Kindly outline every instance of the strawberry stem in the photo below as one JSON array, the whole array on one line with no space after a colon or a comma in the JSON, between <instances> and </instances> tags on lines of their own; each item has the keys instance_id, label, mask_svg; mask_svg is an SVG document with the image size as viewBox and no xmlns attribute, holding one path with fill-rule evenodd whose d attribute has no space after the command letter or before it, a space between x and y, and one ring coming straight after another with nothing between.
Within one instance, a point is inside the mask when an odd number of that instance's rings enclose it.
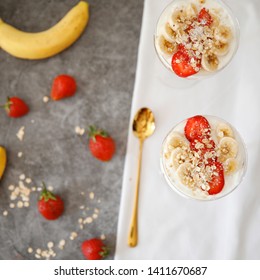
<instances>
[{"instance_id":1,"label":"strawberry stem","mask_svg":"<svg viewBox=\"0 0 260 280\"><path fill-rule=\"evenodd\" d=\"M40 196L39 200L45 199L44 200L46 203L49 199L53 200L57 200L55 196L52 192L48 191L44 182L42 182L43 188L43 189Z\"/></svg>"},{"instance_id":2,"label":"strawberry stem","mask_svg":"<svg viewBox=\"0 0 260 280\"><path fill-rule=\"evenodd\" d=\"M99 254L103 259L104 257L105 259L106 255L107 257L110 252L108 247L104 246L103 245L102 250L103 251L99 252Z\"/></svg>"},{"instance_id":3,"label":"strawberry stem","mask_svg":"<svg viewBox=\"0 0 260 280\"><path fill-rule=\"evenodd\" d=\"M4 108L8 113L10 109L10 107L12 104L12 102L11 102L9 97L7 97L7 100L5 104L0 105L1 108Z\"/></svg>"},{"instance_id":4,"label":"strawberry stem","mask_svg":"<svg viewBox=\"0 0 260 280\"><path fill-rule=\"evenodd\" d=\"M94 126L89 126L89 132L88 134L90 138L92 138L93 141L96 142L96 136L99 135L105 138L109 136L107 132L103 130L99 129L98 129Z\"/></svg>"}]
</instances>

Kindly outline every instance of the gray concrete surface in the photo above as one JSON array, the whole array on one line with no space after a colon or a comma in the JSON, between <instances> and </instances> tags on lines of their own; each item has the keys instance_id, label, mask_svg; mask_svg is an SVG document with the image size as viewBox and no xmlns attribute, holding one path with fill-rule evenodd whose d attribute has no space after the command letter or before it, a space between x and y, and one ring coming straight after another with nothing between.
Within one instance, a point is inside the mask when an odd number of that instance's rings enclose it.
<instances>
[{"instance_id":1,"label":"gray concrete surface","mask_svg":"<svg viewBox=\"0 0 260 280\"><path fill-rule=\"evenodd\" d=\"M83 240L104 234L106 238L105 242L111 249L110 259L113 259L115 247L118 214L132 94L133 90L143 5L143 0L102 0L96 1L90 0L90 19L88 27L81 38L71 48L56 56L42 61L27 61L14 58L0 49L0 104L4 103L7 96L20 96L30 105L30 113L21 119L9 119L3 109L0 113L0 144L6 147L8 154L8 162L5 174L0 183L0 259L35 259L35 249L46 250L48 241L54 242L55 259L83 259L80 248ZM39 0L31 1L1 0L0 5L0 17L9 23L25 31L38 31L47 29L58 21L78 0ZM9 185L19 186L21 173L32 180L32 184L23 183L31 189L35 186L40 187L42 180L65 200L65 211L63 216L55 221L44 220L37 211L38 190L30 193L29 207L17 208L10 208L10 203L18 204L19 199L11 201ZM92 124L104 128L115 138L117 146L116 156L108 163L99 162L91 156L88 148L86 135L81 137L75 134L74 130L77 125L86 129ZM62 73L71 74L76 78L78 85L78 92L73 98L58 102L42 102L43 96L49 95L52 81L55 76ZM79 228L78 218L93 217L96 208L99 211L91 223L85 224L83 229ZM18 140L16 134L22 125L26 128L23 141ZM63 238L66 242L63 250L58 248L58 244ZM70 234L75 231L79 234L76 239L70 241ZM92 191L95 195L93 200L88 196ZM26 252L29 247L33 248L33 253ZM19 152L23 153L22 158L17 157ZM8 212L7 216L2 215L4 211Z\"/></svg>"}]
</instances>

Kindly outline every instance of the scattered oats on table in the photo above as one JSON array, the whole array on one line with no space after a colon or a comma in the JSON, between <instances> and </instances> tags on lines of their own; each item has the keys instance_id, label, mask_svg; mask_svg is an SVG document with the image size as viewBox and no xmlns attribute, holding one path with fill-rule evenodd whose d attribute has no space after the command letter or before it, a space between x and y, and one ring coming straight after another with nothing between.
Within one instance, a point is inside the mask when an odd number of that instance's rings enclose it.
<instances>
[{"instance_id":1,"label":"scattered oats on table","mask_svg":"<svg viewBox=\"0 0 260 280\"><path fill-rule=\"evenodd\" d=\"M43 102L46 103L49 101L49 97L48 96L44 96L43 98Z\"/></svg>"},{"instance_id":2,"label":"scattered oats on table","mask_svg":"<svg viewBox=\"0 0 260 280\"><path fill-rule=\"evenodd\" d=\"M95 196L94 192L90 192L89 194L89 198L92 200L93 200Z\"/></svg>"},{"instance_id":3,"label":"scattered oats on table","mask_svg":"<svg viewBox=\"0 0 260 280\"><path fill-rule=\"evenodd\" d=\"M17 158L21 158L23 156L23 152L18 152L17 156L19 157Z\"/></svg>"},{"instance_id":4,"label":"scattered oats on table","mask_svg":"<svg viewBox=\"0 0 260 280\"><path fill-rule=\"evenodd\" d=\"M25 174L21 174L19 177L20 180L25 180L26 177Z\"/></svg>"},{"instance_id":5,"label":"scattered oats on table","mask_svg":"<svg viewBox=\"0 0 260 280\"><path fill-rule=\"evenodd\" d=\"M6 211L3 211L3 216L7 216L8 215L8 211L4 210Z\"/></svg>"},{"instance_id":6,"label":"scattered oats on table","mask_svg":"<svg viewBox=\"0 0 260 280\"><path fill-rule=\"evenodd\" d=\"M25 128L23 125L19 130L16 135L17 137L20 141L23 141L24 136L25 132L25 130L24 132Z\"/></svg>"}]
</instances>

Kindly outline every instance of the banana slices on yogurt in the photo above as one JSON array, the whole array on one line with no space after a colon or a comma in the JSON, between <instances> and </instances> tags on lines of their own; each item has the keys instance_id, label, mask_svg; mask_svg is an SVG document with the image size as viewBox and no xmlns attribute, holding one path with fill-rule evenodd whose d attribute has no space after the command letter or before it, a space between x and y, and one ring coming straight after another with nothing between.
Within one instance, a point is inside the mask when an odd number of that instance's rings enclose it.
<instances>
[{"instance_id":1,"label":"banana slices on yogurt","mask_svg":"<svg viewBox=\"0 0 260 280\"><path fill-rule=\"evenodd\" d=\"M238 143L234 138L234 133L231 127L226 123L219 123L216 127L216 134L217 138L216 145L215 150L216 148L216 155L218 159L223 165L225 174L228 175L232 174L238 169L238 164L236 158L238 154L239 147ZM173 132L169 138L167 142L167 149L165 155L170 161L170 167L177 172L179 176L183 177L185 172L187 173L188 163L190 164L194 162L194 152L190 148L190 144L188 140L178 132Z\"/></svg>"},{"instance_id":2,"label":"banana slices on yogurt","mask_svg":"<svg viewBox=\"0 0 260 280\"><path fill-rule=\"evenodd\" d=\"M246 150L241 137L234 127L225 121L213 116L208 116L196 115L184 120L172 128L163 142L161 153L161 168L167 182L175 191L185 196L201 200L213 200L224 196L229 193L237 187L241 181L245 173L247 160Z\"/></svg>"},{"instance_id":3,"label":"banana slices on yogurt","mask_svg":"<svg viewBox=\"0 0 260 280\"><path fill-rule=\"evenodd\" d=\"M232 137L233 139L234 135L232 128L228 125L229 124L224 123L219 123L216 128L216 132L217 136L219 139L225 137Z\"/></svg>"},{"instance_id":4,"label":"banana slices on yogurt","mask_svg":"<svg viewBox=\"0 0 260 280\"><path fill-rule=\"evenodd\" d=\"M181 189L186 187L193 192L201 192L207 195L212 195L221 192L223 187L232 183L239 175L243 165L244 157L244 149L240 137L233 127L227 123L215 117L211 116L206 117L198 115L186 120L175 127L168 135L163 145L163 157L164 167L169 178L178 184ZM204 129L211 132L208 134L203 134Z\"/></svg>"},{"instance_id":5,"label":"banana slices on yogurt","mask_svg":"<svg viewBox=\"0 0 260 280\"><path fill-rule=\"evenodd\" d=\"M182 1L175 1L174 5L168 7L169 11L162 14L158 24L156 40L157 40L156 47L159 51L159 56L161 56L168 61L168 64L171 65L174 54L185 49L185 53L187 53L190 59L195 58L198 63L200 70L203 70L207 72L214 72L222 68L228 63L232 56L231 45L234 40L234 31L231 19L228 15L227 11L217 3L209 4L209 5L193 0L189 0L187 4ZM215 1L209 0L206 2L213 2ZM178 75L174 68L173 71ZM196 74L196 72L190 75Z\"/></svg>"},{"instance_id":6,"label":"banana slices on yogurt","mask_svg":"<svg viewBox=\"0 0 260 280\"><path fill-rule=\"evenodd\" d=\"M224 123L219 123L216 128L216 134L219 142L218 143L218 154L220 162L222 162L224 167L225 174L228 175L232 174L236 171L238 167L238 163L236 158L238 154L239 146L238 142L236 141L234 137L234 133L232 129L228 124Z\"/></svg>"},{"instance_id":7,"label":"banana slices on yogurt","mask_svg":"<svg viewBox=\"0 0 260 280\"><path fill-rule=\"evenodd\" d=\"M164 35L161 35L159 39L159 45L161 49L165 54L170 55L174 54L174 51L175 53L177 49L177 45L173 42L168 41L165 37Z\"/></svg>"}]
</instances>

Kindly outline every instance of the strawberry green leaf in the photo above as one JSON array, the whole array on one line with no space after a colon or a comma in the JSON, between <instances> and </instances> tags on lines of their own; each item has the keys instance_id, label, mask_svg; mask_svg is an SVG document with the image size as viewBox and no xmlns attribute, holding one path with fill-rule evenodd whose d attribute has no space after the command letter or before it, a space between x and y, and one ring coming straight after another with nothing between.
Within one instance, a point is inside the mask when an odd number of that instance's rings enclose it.
<instances>
[{"instance_id":1,"label":"strawberry green leaf","mask_svg":"<svg viewBox=\"0 0 260 280\"><path fill-rule=\"evenodd\" d=\"M44 182L43 183L42 181L43 189L39 198L39 200L45 199L43 200L46 202L51 199L52 200L57 200L56 196L51 192L47 190L46 186Z\"/></svg>"},{"instance_id":2,"label":"strawberry green leaf","mask_svg":"<svg viewBox=\"0 0 260 280\"><path fill-rule=\"evenodd\" d=\"M104 257L108 256L109 252L109 249L107 247L103 246L102 249L103 250L99 252L99 254L102 258L106 258Z\"/></svg>"},{"instance_id":3,"label":"strawberry green leaf","mask_svg":"<svg viewBox=\"0 0 260 280\"><path fill-rule=\"evenodd\" d=\"M96 140L96 136L99 135L105 138L109 136L109 135L106 131L99 129L98 129L94 126L90 126L89 128L89 132L88 134L91 139L95 142Z\"/></svg>"}]
</instances>

